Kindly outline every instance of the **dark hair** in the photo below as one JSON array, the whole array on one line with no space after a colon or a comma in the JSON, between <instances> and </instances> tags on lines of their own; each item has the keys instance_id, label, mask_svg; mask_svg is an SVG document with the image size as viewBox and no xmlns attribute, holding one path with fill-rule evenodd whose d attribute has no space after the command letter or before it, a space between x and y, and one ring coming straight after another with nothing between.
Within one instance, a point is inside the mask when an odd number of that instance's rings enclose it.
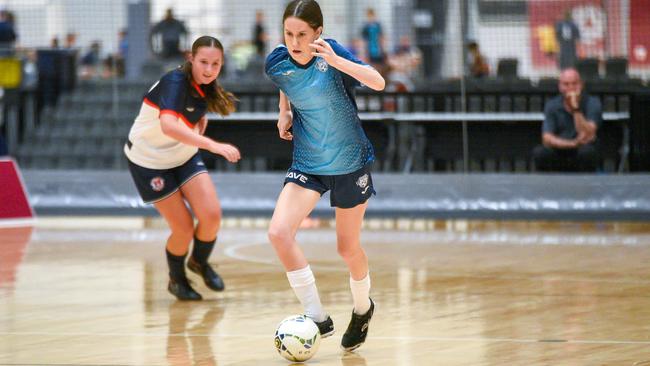
<instances>
[{"instance_id":1,"label":"dark hair","mask_svg":"<svg viewBox=\"0 0 650 366\"><path fill-rule=\"evenodd\" d=\"M283 18L283 22L290 17L295 17L305 21L308 25L314 29L316 29L323 26L323 17L321 9L318 3L313 0L294 0L289 2L284 12Z\"/></svg>"},{"instance_id":2,"label":"dark hair","mask_svg":"<svg viewBox=\"0 0 650 366\"><path fill-rule=\"evenodd\" d=\"M221 115L227 115L235 111L235 103L237 100L235 96L231 93L226 91L218 84L216 78L213 82L202 88L205 93L205 98L208 105L208 111L218 113ZM212 47L217 48L224 52L224 48L219 40L210 36L201 36L193 42L191 52L194 57L200 47ZM182 67L182 69L190 83L193 81L192 70L192 64L187 60Z\"/></svg>"}]
</instances>

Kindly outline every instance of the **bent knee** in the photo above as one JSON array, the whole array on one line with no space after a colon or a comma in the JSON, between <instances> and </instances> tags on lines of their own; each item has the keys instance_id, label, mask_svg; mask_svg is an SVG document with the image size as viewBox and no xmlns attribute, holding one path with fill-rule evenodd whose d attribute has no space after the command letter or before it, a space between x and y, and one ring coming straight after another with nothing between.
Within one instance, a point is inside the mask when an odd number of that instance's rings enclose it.
<instances>
[{"instance_id":1,"label":"bent knee","mask_svg":"<svg viewBox=\"0 0 650 366\"><path fill-rule=\"evenodd\" d=\"M215 208L210 208L197 213L196 212L197 219L201 222L205 224L214 224L219 225L221 221L222 213L221 209L218 207L213 207Z\"/></svg>"},{"instance_id":2,"label":"bent knee","mask_svg":"<svg viewBox=\"0 0 650 366\"><path fill-rule=\"evenodd\" d=\"M194 225L193 220L190 219L177 222L170 224L170 228L173 236L174 236L180 240L187 241L191 241L194 235Z\"/></svg>"},{"instance_id":3,"label":"bent knee","mask_svg":"<svg viewBox=\"0 0 650 366\"><path fill-rule=\"evenodd\" d=\"M352 245L348 244L345 245L341 243L337 244L337 251L339 255L343 258L351 258L355 257L361 253L362 249L359 243L358 242Z\"/></svg>"},{"instance_id":4,"label":"bent knee","mask_svg":"<svg viewBox=\"0 0 650 366\"><path fill-rule=\"evenodd\" d=\"M274 246L282 246L283 244L290 243L293 239L293 235L291 231L288 227L284 227L279 225L272 225L267 232L268 238Z\"/></svg>"}]
</instances>

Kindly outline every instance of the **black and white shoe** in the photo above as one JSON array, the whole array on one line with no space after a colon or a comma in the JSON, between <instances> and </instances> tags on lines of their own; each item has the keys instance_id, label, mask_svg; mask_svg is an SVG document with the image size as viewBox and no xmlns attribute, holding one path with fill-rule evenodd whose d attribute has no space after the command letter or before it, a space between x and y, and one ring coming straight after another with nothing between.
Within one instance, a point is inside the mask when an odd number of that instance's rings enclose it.
<instances>
[{"instance_id":1,"label":"black and white shoe","mask_svg":"<svg viewBox=\"0 0 650 366\"><path fill-rule=\"evenodd\" d=\"M178 280L170 279L168 286L168 291L173 295L179 300L186 301L195 301L202 300L202 296L192 288L188 280L186 279L182 279Z\"/></svg>"},{"instance_id":2,"label":"black and white shoe","mask_svg":"<svg viewBox=\"0 0 650 366\"><path fill-rule=\"evenodd\" d=\"M347 329L342 338L341 347L346 351L352 351L358 348L365 342L368 332L369 323L373 315L375 305L371 298L370 301L371 304L369 309L365 314L361 315L352 312L351 320Z\"/></svg>"},{"instance_id":3,"label":"black and white shoe","mask_svg":"<svg viewBox=\"0 0 650 366\"><path fill-rule=\"evenodd\" d=\"M328 314L328 316L324 321L320 322L318 322L314 321L314 322L317 326L321 335L321 338L326 338L333 335L335 331L333 322L330 316Z\"/></svg>"},{"instance_id":4,"label":"black and white shoe","mask_svg":"<svg viewBox=\"0 0 650 366\"><path fill-rule=\"evenodd\" d=\"M190 257L187 264L189 269L202 277L206 286L214 291L223 291L225 287L224 281L218 273L213 269L209 263L202 264L197 261L192 257Z\"/></svg>"}]
</instances>

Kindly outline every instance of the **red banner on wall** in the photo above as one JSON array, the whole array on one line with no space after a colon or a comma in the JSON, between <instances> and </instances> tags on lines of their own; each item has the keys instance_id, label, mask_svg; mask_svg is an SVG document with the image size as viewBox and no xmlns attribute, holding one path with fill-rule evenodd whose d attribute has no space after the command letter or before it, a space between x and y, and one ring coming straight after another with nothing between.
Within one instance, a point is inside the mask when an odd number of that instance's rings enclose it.
<instances>
[{"instance_id":1,"label":"red banner on wall","mask_svg":"<svg viewBox=\"0 0 650 366\"><path fill-rule=\"evenodd\" d=\"M33 211L29 203L24 185L16 163L11 159L0 159L0 225L6 224L10 225L19 221L30 221L34 216Z\"/></svg>"},{"instance_id":2,"label":"red banner on wall","mask_svg":"<svg viewBox=\"0 0 650 366\"><path fill-rule=\"evenodd\" d=\"M534 68L542 68L557 65L557 59L561 48L556 36L556 24L568 15L579 31L580 36L576 43L576 53L578 57L594 57L603 58L605 53L605 36L609 27L602 4L601 0L529 0L528 5L532 63ZM607 3L617 3L620 1L614 0Z\"/></svg>"},{"instance_id":3,"label":"red banner on wall","mask_svg":"<svg viewBox=\"0 0 650 366\"><path fill-rule=\"evenodd\" d=\"M650 0L630 0L630 26L628 50L628 59L631 66L650 66Z\"/></svg>"}]
</instances>

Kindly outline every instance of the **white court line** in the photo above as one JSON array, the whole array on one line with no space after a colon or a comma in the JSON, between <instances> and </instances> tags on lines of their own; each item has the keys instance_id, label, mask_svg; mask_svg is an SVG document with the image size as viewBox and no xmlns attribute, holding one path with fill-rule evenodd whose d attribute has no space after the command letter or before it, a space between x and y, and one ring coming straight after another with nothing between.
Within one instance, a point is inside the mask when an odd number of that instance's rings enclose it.
<instances>
[{"instance_id":1,"label":"white court line","mask_svg":"<svg viewBox=\"0 0 650 366\"><path fill-rule=\"evenodd\" d=\"M420 342L421 341L444 342L462 342L495 343L539 343L580 344L623 345L650 345L650 340L644 341L622 340L605 340L557 339L533 339L474 337L443 337L409 336L396 336L392 337L382 336L373 336L370 338L378 340ZM186 337L227 338L244 338L267 339L272 337L266 334L262 335L257 335L248 333L244 334L229 333L203 334L173 333L98 333L76 332L59 333L49 332L0 332L0 336L45 336L68 337L86 337L90 336L107 337ZM331 339L340 339L342 336L332 336Z\"/></svg>"},{"instance_id":2,"label":"white court line","mask_svg":"<svg viewBox=\"0 0 650 366\"><path fill-rule=\"evenodd\" d=\"M259 259L249 256L238 253L238 250L244 248L254 246L264 245L260 243L242 243L240 244L231 244L224 248L224 255L236 259L243 261L248 262L263 264L269 264L274 265L279 264L279 261L272 259ZM270 244L265 244L266 245L272 245Z\"/></svg>"},{"instance_id":3,"label":"white court line","mask_svg":"<svg viewBox=\"0 0 650 366\"><path fill-rule=\"evenodd\" d=\"M650 280L628 280L606 279L580 278L568 278L555 275L547 276L500 276L478 275L471 275L464 273L459 274L451 273L436 273L434 277L441 277L452 278L459 277L471 279L477 278L484 279L514 280L525 281L554 281L598 283L621 284L650 284ZM262 259L251 256L238 253L239 249L256 246L265 246L271 244L265 243L242 243L240 244L229 244L224 249L224 254L228 257L242 261L260 264L275 265L280 265L279 261L275 259ZM341 270L342 267L325 265L311 264L312 268L335 271ZM593 296L586 293L584 296ZM576 296L574 295L561 295L564 296Z\"/></svg>"},{"instance_id":4,"label":"white court line","mask_svg":"<svg viewBox=\"0 0 650 366\"><path fill-rule=\"evenodd\" d=\"M33 218L22 218L4 219L0 219L0 228L5 228L24 227L33 226L37 222L36 218L31 217Z\"/></svg>"},{"instance_id":5,"label":"white court line","mask_svg":"<svg viewBox=\"0 0 650 366\"><path fill-rule=\"evenodd\" d=\"M224 248L224 255L242 261L256 263L260 264L275 265L281 265L280 261L274 258L275 259L259 259L252 256L243 255L238 253L238 250L248 247L264 245L265 246L272 244L266 243L243 243L241 244L231 244ZM322 270L339 271L342 267L337 266L333 266L314 264L309 263L311 267L317 269Z\"/></svg>"}]
</instances>

